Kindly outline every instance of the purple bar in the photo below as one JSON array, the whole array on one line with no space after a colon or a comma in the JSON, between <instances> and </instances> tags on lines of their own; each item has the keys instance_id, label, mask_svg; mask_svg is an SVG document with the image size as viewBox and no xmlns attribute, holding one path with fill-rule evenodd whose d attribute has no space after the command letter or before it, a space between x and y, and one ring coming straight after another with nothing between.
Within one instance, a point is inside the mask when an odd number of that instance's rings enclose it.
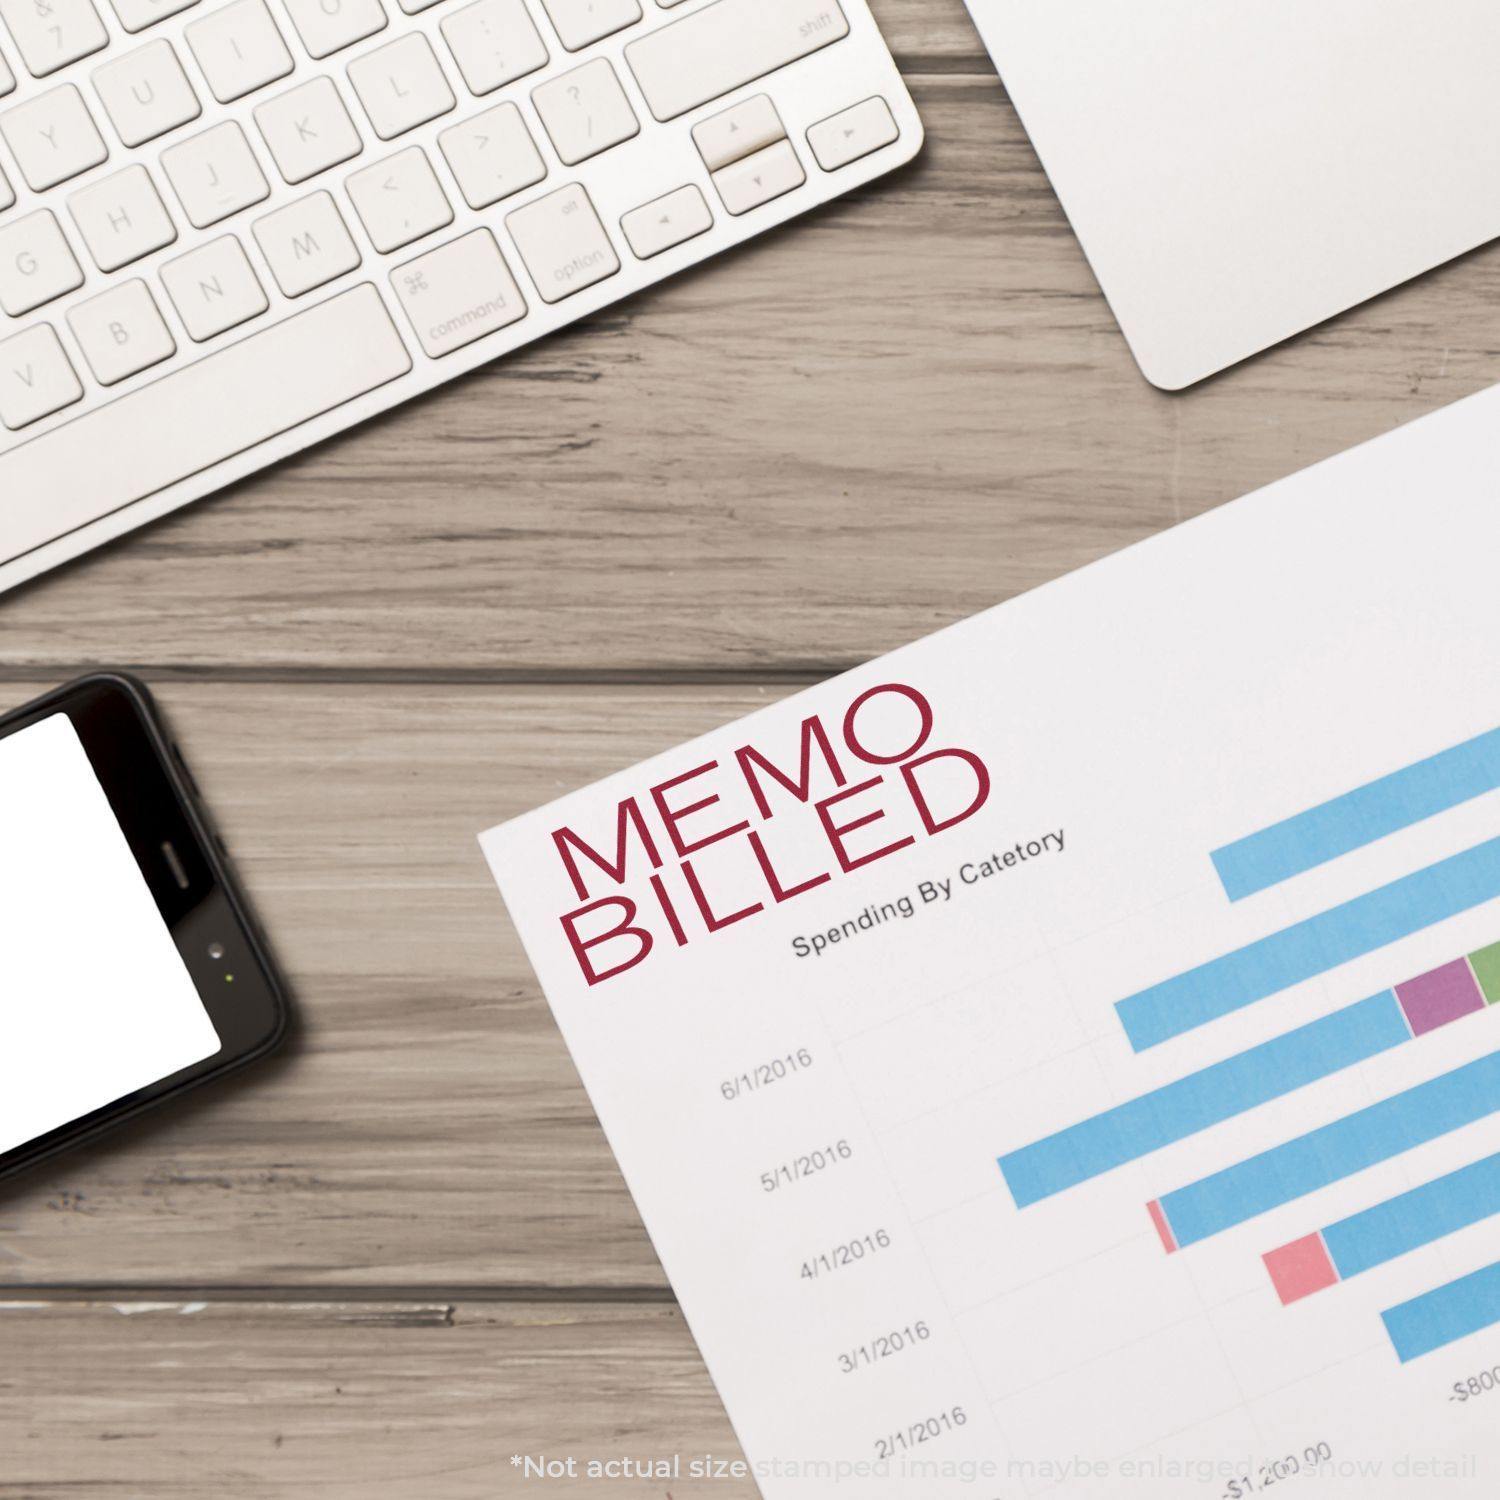
<instances>
[{"instance_id":1,"label":"purple bar","mask_svg":"<svg viewBox=\"0 0 1500 1500\"><path fill-rule=\"evenodd\" d=\"M1396 986L1395 993L1415 1036L1419 1037L1465 1016L1484 1009L1485 1001L1467 961L1461 958Z\"/></svg>"}]
</instances>

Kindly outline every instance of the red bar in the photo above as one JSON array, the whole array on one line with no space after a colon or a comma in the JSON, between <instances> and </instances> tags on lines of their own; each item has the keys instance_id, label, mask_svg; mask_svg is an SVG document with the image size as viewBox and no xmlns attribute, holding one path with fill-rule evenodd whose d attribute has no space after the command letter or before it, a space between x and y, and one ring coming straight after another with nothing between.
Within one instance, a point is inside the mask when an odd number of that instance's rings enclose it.
<instances>
[{"instance_id":1,"label":"red bar","mask_svg":"<svg viewBox=\"0 0 1500 1500\"><path fill-rule=\"evenodd\" d=\"M1319 1231L1264 1254L1263 1259L1283 1305L1289 1305L1317 1292L1337 1284L1340 1278Z\"/></svg>"},{"instance_id":2,"label":"red bar","mask_svg":"<svg viewBox=\"0 0 1500 1500\"><path fill-rule=\"evenodd\" d=\"M1146 1206L1168 1255L1175 1253L1179 1248L1159 1202L1155 1199Z\"/></svg>"}]
</instances>

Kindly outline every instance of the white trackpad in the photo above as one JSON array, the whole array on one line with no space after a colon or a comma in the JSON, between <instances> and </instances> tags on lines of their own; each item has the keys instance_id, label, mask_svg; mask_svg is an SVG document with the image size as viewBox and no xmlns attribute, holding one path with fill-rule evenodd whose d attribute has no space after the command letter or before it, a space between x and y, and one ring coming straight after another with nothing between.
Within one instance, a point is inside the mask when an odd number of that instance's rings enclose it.
<instances>
[{"instance_id":1,"label":"white trackpad","mask_svg":"<svg viewBox=\"0 0 1500 1500\"><path fill-rule=\"evenodd\" d=\"M1180 388L1500 235L1500 92L1492 83L1500 42L1500 9L1487 0L1250 0L966 0L1142 370L1158 385Z\"/></svg>"}]
</instances>

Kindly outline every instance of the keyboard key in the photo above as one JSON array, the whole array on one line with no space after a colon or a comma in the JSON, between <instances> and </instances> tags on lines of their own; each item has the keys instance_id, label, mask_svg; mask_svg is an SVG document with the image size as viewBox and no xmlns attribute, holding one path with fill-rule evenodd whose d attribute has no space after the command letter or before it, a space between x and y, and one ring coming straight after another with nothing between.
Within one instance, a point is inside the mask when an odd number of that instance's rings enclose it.
<instances>
[{"instance_id":1,"label":"keyboard key","mask_svg":"<svg viewBox=\"0 0 1500 1500\"><path fill-rule=\"evenodd\" d=\"M71 308L67 320L92 372L101 385L109 386L170 358L177 348L144 281L133 278Z\"/></svg>"},{"instance_id":2,"label":"keyboard key","mask_svg":"<svg viewBox=\"0 0 1500 1500\"><path fill-rule=\"evenodd\" d=\"M713 174L714 181L726 209L732 215L738 216L793 191L806 181L805 173L790 142L784 140Z\"/></svg>"},{"instance_id":3,"label":"keyboard key","mask_svg":"<svg viewBox=\"0 0 1500 1500\"><path fill-rule=\"evenodd\" d=\"M850 27L836 0L718 0L627 45L624 52L656 120L665 122L846 37Z\"/></svg>"},{"instance_id":4,"label":"keyboard key","mask_svg":"<svg viewBox=\"0 0 1500 1500\"><path fill-rule=\"evenodd\" d=\"M758 95L719 114L709 117L693 127L692 136L707 167L711 173L786 137L781 119L768 95Z\"/></svg>"},{"instance_id":5,"label":"keyboard key","mask_svg":"<svg viewBox=\"0 0 1500 1500\"><path fill-rule=\"evenodd\" d=\"M0 11L26 67L36 77L40 78L107 46L108 35L90 0L0 0Z\"/></svg>"},{"instance_id":6,"label":"keyboard key","mask_svg":"<svg viewBox=\"0 0 1500 1500\"><path fill-rule=\"evenodd\" d=\"M360 255L330 194L322 190L255 221L253 232L282 292L289 297L299 296L359 266Z\"/></svg>"},{"instance_id":7,"label":"keyboard key","mask_svg":"<svg viewBox=\"0 0 1500 1500\"><path fill-rule=\"evenodd\" d=\"M457 103L430 44L423 34L414 31L349 64L348 74L378 136L387 140L452 110Z\"/></svg>"},{"instance_id":8,"label":"keyboard key","mask_svg":"<svg viewBox=\"0 0 1500 1500\"><path fill-rule=\"evenodd\" d=\"M270 189L240 126L233 121L226 121L165 150L160 161L190 223L201 230L269 197Z\"/></svg>"},{"instance_id":9,"label":"keyboard key","mask_svg":"<svg viewBox=\"0 0 1500 1500\"><path fill-rule=\"evenodd\" d=\"M312 58L321 59L385 29L388 19L380 0L286 0L287 10L304 45Z\"/></svg>"},{"instance_id":10,"label":"keyboard key","mask_svg":"<svg viewBox=\"0 0 1500 1500\"><path fill-rule=\"evenodd\" d=\"M478 0L442 20L441 29L466 84L473 94L483 96L546 65L549 53L522 0Z\"/></svg>"},{"instance_id":11,"label":"keyboard key","mask_svg":"<svg viewBox=\"0 0 1500 1500\"><path fill-rule=\"evenodd\" d=\"M621 222L622 229L635 256L644 261L708 232L713 226L713 217L701 190L695 185L687 185L624 215Z\"/></svg>"},{"instance_id":12,"label":"keyboard key","mask_svg":"<svg viewBox=\"0 0 1500 1500\"><path fill-rule=\"evenodd\" d=\"M583 186L572 184L509 214L506 223L542 299L553 304L619 272L620 262Z\"/></svg>"},{"instance_id":13,"label":"keyboard key","mask_svg":"<svg viewBox=\"0 0 1500 1500\"><path fill-rule=\"evenodd\" d=\"M0 133L8 144L28 185L35 191L44 191L104 161L109 154L77 87L69 83L0 114Z\"/></svg>"},{"instance_id":14,"label":"keyboard key","mask_svg":"<svg viewBox=\"0 0 1500 1500\"><path fill-rule=\"evenodd\" d=\"M7 95L14 90L16 86L14 76L3 56L0 56L0 97Z\"/></svg>"},{"instance_id":15,"label":"keyboard key","mask_svg":"<svg viewBox=\"0 0 1500 1500\"><path fill-rule=\"evenodd\" d=\"M228 234L164 264L159 274L170 298L193 341L202 342L265 313L270 304L239 240Z\"/></svg>"},{"instance_id":16,"label":"keyboard key","mask_svg":"<svg viewBox=\"0 0 1500 1500\"><path fill-rule=\"evenodd\" d=\"M173 242L177 236L170 217L145 167L136 164L101 179L69 196L68 207L89 251L101 271L111 272Z\"/></svg>"},{"instance_id":17,"label":"keyboard key","mask_svg":"<svg viewBox=\"0 0 1500 1500\"><path fill-rule=\"evenodd\" d=\"M425 154L420 147L413 147L350 176L345 184L358 215L376 249L384 254L404 246L453 222L453 211Z\"/></svg>"},{"instance_id":18,"label":"keyboard key","mask_svg":"<svg viewBox=\"0 0 1500 1500\"><path fill-rule=\"evenodd\" d=\"M528 310L491 232L483 227L399 267L391 275L392 284L425 352L435 359L520 320Z\"/></svg>"},{"instance_id":19,"label":"keyboard key","mask_svg":"<svg viewBox=\"0 0 1500 1500\"><path fill-rule=\"evenodd\" d=\"M637 0L542 0L565 48L576 51L640 21L644 12Z\"/></svg>"},{"instance_id":20,"label":"keyboard key","mask_svg":"<svg viewBox=\"0 0 1500 1500\"><path fill-rule=\"evenodd\" d=\"M505 102L441 133L438 142L469 207L478 210L545 179L547 169L516 104Z\"/></svg>"},{"instance_id":21,"label":"keyboard key","mask_svg":"<svg viewBox=\"0 0 1500 1500\"><path fill-rule=\"evenodd\" d=\"M96 69L92 78L108 118L125 146L134 147L156 138L201 115L201 107L170 43L160 38Z\"/></svg>"},{"instance_id":22,"label":"keyboard key","mask_svg":"<svg viewBox=\"0 0 1500 1500\"><path fill-rule=\"evenodd\" d=\"M254 111L256 122L283 178L290 184L300 183L332 166L355 157L363 149L360 136L332 80L322 75L257 106Z\"/></svg>"},{"instance_id":23,"label":"keyboard key","mask_svg":"<svg viewBox=\"0 0 1500 1500\"><path fill-rule=\"evenodd\" d=\"M0 171L0 212L12 206L16 202L15 194L3 171Z\"/></svg>"},{"instance_id":24,"label":"keyboard key","mask_svg":"<svg viewBox=\"0 0 1500 1500\"><path fill-rule=\"evenodd\" d=\"M565 165L575 165L639 134L640 126L611 63L601 58L554 78L533 91L533 101L554 146Z\"/></svg>"},{"instance_id":25,"label":"keyboard key","mask_svg":"<svg viewBox=\"0 0 1500 1500\"><path fill-rule=\"evenodd\" d=\"M0 422L15 431L80 400L84 392L52 326L42 323L0 343ZM7 507L27 492L0 485L0 492L6 496ZM0 476L4 461L0 460Z\"/></svg>"},{"instance_id":26,"label":"keyboard key","mask_svg":"<svg viewBox=\"0 0 1500 1500\"><path fill-rule=\"evenodd\" d=\"M832 172L898 140L899 128L886 101L878 95L815 124L807 132L808 142L819 165L825 171Z\"/></svg>"},{"instance_id":27,"label":"keyboard key","mask_svg":"<svg viewBox=\"0 0 1500 1500\"><path fill-rule=\"evenodd\" d=\"M401 10L409 15L417 14L430 8L435 4L439 3L439 0L399 0Z\"/></svg>"},{"instance_id":28,"label":"keyboard key","mask_svg":"<svg viewBox=\"0 0 1500 1500\"><path fill-rule=\"evenodd\" d=\"M386 384L410 370L412 362L375 288L365 283L169 374L0 456L0 493L7 497L4 553L13 558L313 419Z\"/></svg>"},{"instance_id":29,"label":"keyboard key","mask_svg":"<svg viewBox=\"0 0 1500 1500\"><path fill-rule=\"evenodd\" d=\"M226 104L291 73L294 61L262 0L236 0L232 3L187 25L185 37L217 101Z\"/></svg>"},{"instance_id":30,"label":"keyboard key","mask_svg":"<svg viewBox=\"0 0 1500 1500\"><path fill-rule=\"evenodd\" d=\"M136 33L163 19L176 14L197 4L199 0L111 0L112 6L124 30L131 33Z\"/></svg>"},{"instance_id":31,"label":"keyboard key","mask_svg":"<svg viewBox=\"0 0 1500 1500\"><path fill-rule=\"evenodd\" d=\"M0 225L0 309L13 317L22 315L83 284L83 274L53 213L40 209L12 223Z\"/></svg>"}]
</instances>

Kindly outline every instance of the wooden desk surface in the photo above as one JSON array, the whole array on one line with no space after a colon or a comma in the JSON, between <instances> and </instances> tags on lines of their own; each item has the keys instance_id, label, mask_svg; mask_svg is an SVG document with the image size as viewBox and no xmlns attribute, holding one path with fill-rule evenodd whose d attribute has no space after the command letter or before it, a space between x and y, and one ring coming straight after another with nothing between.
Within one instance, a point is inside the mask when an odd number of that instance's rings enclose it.
<instances>
[{"instance_id":1,"label":"wooden desk surface","mask_svg":"<svg viewBox=\"0 0 1500 1500\"><path fill-rule=\"evenodd\" d=\"M151 681L177 726L297 991L299 1030L281 1058L0 1193L0 1496L484 1497L510 1494L751 1497L749 1484L525 1482L509 1455L735 1454L734 1439L479 857L476 830L1480 388L1500 375L1500 253L1491 247L1183 396L1163 396L1141 381L958 0L877 0L929 129L927 154L902 175L0 601L5 702L98 664L130 666Z\"/></svg>"}]
</instances>

